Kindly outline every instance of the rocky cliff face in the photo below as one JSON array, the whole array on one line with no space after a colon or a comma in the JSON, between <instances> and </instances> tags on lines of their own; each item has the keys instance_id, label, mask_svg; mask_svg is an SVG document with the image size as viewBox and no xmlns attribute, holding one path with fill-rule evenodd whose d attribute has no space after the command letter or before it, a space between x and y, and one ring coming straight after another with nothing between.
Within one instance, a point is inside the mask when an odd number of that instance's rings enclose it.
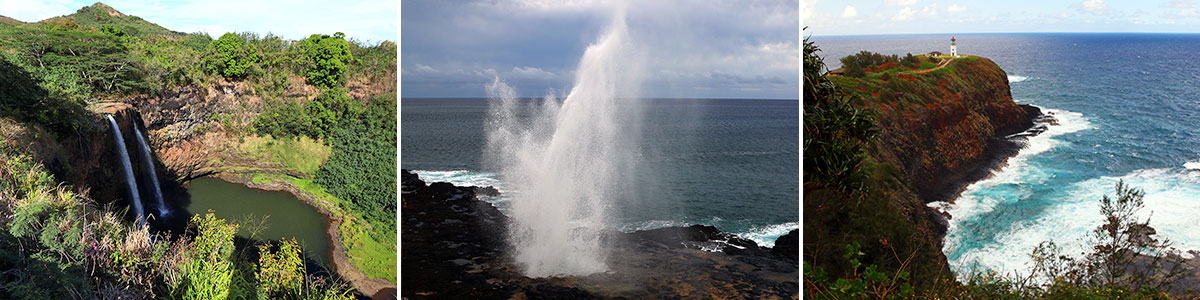
<instances>
[{"instance_id":1,"label":"rocky cliff face","mask_svg":"<svg viewBox=\"0 0 1200 300\"><path fill-rule=\"evenodd\" d=\"M992 61L982 57L968 57L955 60L943 69L925 74L895 76L885 80L840 80L839 85L850 91L863 95L869 105L875 109L879 134L871 156L901 169L924 202L942 201L955 197L965 182L980 179L977 170L986 169L1014 154L1019 146L1003 137L1023 131L1033 126L1033 121L1040 113L1036 107L1018 105L1012 99L1006 73Z\"/></svg>"},{"instance_id":2,"label":"rocky cliff face","mask_svg":"<svg viewBox=\"0 0 1200 300\"><path fill-rule=\"evenodd\" d=\"M1012 99L1006 73L995 63L985 58L971 56L956 59L942 68L924 73L892 73L886 76L872 75L861 78L838 76L827 77L842 91L851 94L853 105L874 112L877 133L868 152L869 158L863 172L870 190L857 199L841 191L805 186L806 259L814 259L833 274L849 274L840 255L846 244L860 243L864 252L863 265L877 264L890 270L905 268L911 271L916 285L921 286L951 275L942 247L942 236L945 232L945 217L926 206L929 202L951 200L969 183L982 178L1022 147L1020 142L1005 137L1030 129L1041 113L1034 107L1017 105ZM897 258L897 253L902 257L911 255L911 264Z\"/></svg>"}]
</instances>

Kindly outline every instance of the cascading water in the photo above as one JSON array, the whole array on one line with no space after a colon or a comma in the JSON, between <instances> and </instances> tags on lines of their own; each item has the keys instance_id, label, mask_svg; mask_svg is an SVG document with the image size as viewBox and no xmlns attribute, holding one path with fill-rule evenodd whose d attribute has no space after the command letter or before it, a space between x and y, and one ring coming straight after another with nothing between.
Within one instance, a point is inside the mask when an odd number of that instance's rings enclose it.
<instances>
[{"instance_id":1,"label":"cascading water","mask_svg":"<svg viewBox=\"0 0 1200 300\"><path fill-rule=\"evenodd\" d=\"M130 202L131 202L136 222L140 225L144 223L144 216L142 206L138 192L136 182L129 157L126 150L126 146L123 140L121 132L115 120L111 115L106 115L114 132L116 144L120 154L120 159L125 175L126 180L131 196Z\"/></svg>"},{"instance_id":2,"label":"cascading water","mask_svg":"<svg viewBox=\"0 0 1200 300\"><path fill-rule=\"evenodd\" d=\"M140 146L139 149L152 185L150 187L157 205L159 219L164 218L169 215L169 209L165 206L155 168L149 148L139 129L135 125L135 131L137 140Z\"/></svg>"},{"instance_id":3,"label":"cascading water","mask_svg":"<svg viewBox=\"0 0 1200 300\"><path fill-rule=\"evenodd\" d=\"M604 232L613 228L609 225L615 202L627 192L636 158L636 140L640 135L640 104L635 100L640 84L636 61L633 57L623 11L619 11L607 31L596 43L589 46L580 61L573 88L562 102L550 96L539 104L522 105L511 88L497 77L487 88L491 100L489 122L487 161L502 170L503 180L521 190L512 200L509 242L517 260L528 276L583 275L605 271L607 248L602 241Z\"/></svg>"}]
</instances>

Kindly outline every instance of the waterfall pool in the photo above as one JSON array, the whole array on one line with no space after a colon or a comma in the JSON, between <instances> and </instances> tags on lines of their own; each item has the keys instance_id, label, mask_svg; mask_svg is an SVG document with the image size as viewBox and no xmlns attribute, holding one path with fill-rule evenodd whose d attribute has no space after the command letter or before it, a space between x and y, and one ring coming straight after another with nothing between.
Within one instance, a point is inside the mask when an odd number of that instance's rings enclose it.
<instances>
[{"instance_id":1,"label":"waterfall pool","mask_svg":"<svg viewBox=\"0 0 1200 300\"><path fill-rule=\"evenodd\" d=\"M188 192L190 200L186 208L189 214L201 214L212 210L215 215L239 226L237 237L277 241L284 239L295 238L307 256L328 268L330 246L325 231L329 221L314 209L289 193L259 190L213 178L206 177L192 180ZM265 223L265 227L252 237L251 230L261 223Z\"/></svg>"}]
</instances>

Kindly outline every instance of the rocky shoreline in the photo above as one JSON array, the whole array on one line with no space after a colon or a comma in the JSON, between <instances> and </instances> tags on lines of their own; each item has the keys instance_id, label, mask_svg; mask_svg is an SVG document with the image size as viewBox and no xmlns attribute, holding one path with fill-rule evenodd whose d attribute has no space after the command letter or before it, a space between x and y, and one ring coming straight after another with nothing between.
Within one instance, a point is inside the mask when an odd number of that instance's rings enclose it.
<instances>
[{"instance_id":1,"label":"rocky shoreline","mask_svg":"<svg viewBox=\"0 0 1200 300\"><path fill-rule=\"evenodd\" d=\"M1038 107L1021 103L1020 107L1025 111L1024 117L1028 119L1027 125L999 132L985 149L983 155L967 163L969 167L960 172L945 174L935 180L945 182L938 190L934 197L923 199L926 203L941 201L953 204L969 185L992 176L997 171L1004 167L1009 159L1016 156L1021 150L1025 148L1027 139L1046 131L1048 126L1057 124L1052 115L1043 113ZM938 209L931 209L930 218L937 227L937 232L941 238L946 234L951 216L948 212Z\"/></svg>"},{"instance_id":2,"label":"rocky shoreline","mask_svg":"<svg viewBox=\"0 0 1200 300\"><path fill-rule=\"evenodd\" d=\"M395 283L379 278L371 278L351 264L342 243L338 229L342 221L341 218L335 217L328 209L321 205L321 201L316 197L301 190L297 187L287 182L272 180L267 183L256 183L250 178L236 173L216 173L213 177L232 183L238 184L258 190L287 192L311 207L326 218L326 237L330 245L329 259L333 271L340 277L348 281L357 291L374 299L396 299L396 288Z\"/></svg>"},{"instance_id":3,"label":"rocky shoreline","mask_svg":"<svg viewBox=\"0 0 1200 300\"><path fill-rule=\"evenodd\" d=\"M460 187L442 182L428 184L407 170L401 170L401 275L401 297L417 299L499 299L562 298L585 299L670 298L799 299L799 238L797 229L779 238L773 248L760 247L753 242L708 226L671 227L627 233L613 231L606 234L606 244L611 245L607 272L583 276L559 276L544 278L532 278L522 275L519 265L511 259L505 237L508 218L492 205L479 199L478 195L495 192L486 188Z\"/></svg>"}]
</instances>

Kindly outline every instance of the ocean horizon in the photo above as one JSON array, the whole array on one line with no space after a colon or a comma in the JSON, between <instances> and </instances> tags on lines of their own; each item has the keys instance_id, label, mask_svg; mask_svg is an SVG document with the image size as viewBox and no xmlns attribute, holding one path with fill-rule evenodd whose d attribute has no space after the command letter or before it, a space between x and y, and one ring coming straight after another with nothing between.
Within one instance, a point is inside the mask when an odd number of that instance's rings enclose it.
<instances>
[{"instance_id":1,"label":"ocean horizon","mask_svg":"<svg viewBox=\"0 0 1200 300\"><path fill-rule=\"evenodd\" d=\"M615 229L627 232L673 226L710 225L752 240L762 246L771 246L776 238L799 226L799 169L799 99L714 99L646 98L642 105L643 124L638 145L639 166L635 175L634 199L617 199L613 212L616 220ZM522 192L520 187L506 184L501 173L484 160L489 102L487 98L401 98L401 168L412 170L428 182L444 181L459 185L493 186L500 190L501 196L484 198L507 214L509 196ZM545 101L525 97L523 101Z\"/></svg>"},{"instance_id":2,"label":"ocean horizon","mask_svg":"<svg viewBox=\"0 0 1200 300\"><path fill-rule=\"evenodd\" d=\"M1090 232L1103 222L1098 203L1103 195L1113 196L1117 181L1145 191L1145 206L1138 216L1150 219L1150 225L1181 250L1200 250L1200 220L1192 213L1200 209L1200 126L1200 62L1200 34L1166 33L1017 33L1013 34L933 34L865 36L812 36L830 69L840 67L839 58L862 51L890 54L949 52L949 38L956 38L959 53L989 58L1007 72L1014 102L1037 106L1058 120L1048 131L1026 141L1026 147L988 177L972 184L952 203L937 202L929 204L952 215L942 249L955 272L965 277L975 270L989 269L999 273L1026 272L1034 265L1030 253L1041 242L1052 241L1064 248L1063 253L1083 253Z\"/></svg>"}]
</instances>

